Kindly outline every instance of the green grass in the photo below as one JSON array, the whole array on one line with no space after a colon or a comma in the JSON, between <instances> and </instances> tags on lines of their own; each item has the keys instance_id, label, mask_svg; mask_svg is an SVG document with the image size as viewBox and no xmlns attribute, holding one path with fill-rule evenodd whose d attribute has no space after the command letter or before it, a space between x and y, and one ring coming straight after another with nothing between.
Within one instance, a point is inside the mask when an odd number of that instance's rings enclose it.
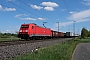
<instances>
[{"instance_id":1,"label":"green grass","mask_svg":"<svg viewBox=\"0 0 90 60\"><path fill-rule=\"evenodd\" d=\"M75 48L77 44L81 43L85 43L90 42L90 39L84 39L78 40L79 39L70 41L57 44L44 48L45 49L40 48L39 50L28 54L22 55L16 58L12 59L13 60L71 60L72 55Z\"/></svg>"},{"instance_id":2,"label":"green grass","mask_svg":"<svg viewBox=\"0 0 90 60\"><path fill-rule=\"evenodd\" d=\"M86 38L88 39L81 39L82 42L89 42L90 40L90 38Z\"/></svg>"},{"instance_id":3,"label":"green grass","mask_svg":"<svg viewBox=\"0 0 90 60\"><path fill-rule=\"evenodd\" d=\"M0 38L0 41L7 41L16 40L20 39L20 38L12 36L13 37L7 38Z\"/></svg>"}]
</instances>

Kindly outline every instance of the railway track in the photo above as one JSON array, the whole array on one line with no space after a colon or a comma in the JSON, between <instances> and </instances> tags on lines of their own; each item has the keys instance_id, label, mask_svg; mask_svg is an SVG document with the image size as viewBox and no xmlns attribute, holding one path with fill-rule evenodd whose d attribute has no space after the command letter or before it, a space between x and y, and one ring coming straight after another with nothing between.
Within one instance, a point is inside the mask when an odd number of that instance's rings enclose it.
<instances>
[{"instance_id":1,"label":"railway track","mask_svg":"<svg viewBox=\"0 0 90 60\"><path fill-rule=\"evenodd\" d=\"M13 58L11 57L16 57L20 55L29 53L35 50L36 49L37 49L49 46L55 44L66 41L73 39L71 38L60 38L56 39L52 39L40 40L34 40L26 41L22 40L18 41L10 41L6 42L8 41L2 42L0 42L0 59L3 60L8 60L6 59L10 60Z\"/></svg>"},{"instance_id":2,"label":"railway track","mask_svg":"<svg viewBox=\"0 0 90 60\"><path fill-rule=\"evenodd\" d=\"M48 41L52 40L50 41L55 40L56 40L56 37L55 39L51 39L39 40L27 40L29 41L23 40L18 40L8 41L4 41L0 42L0 46L5 46L16 45L21 44L32 43L39 42ZM68 38L57 38L58 39L62 39L60 40L64 39L63 40Z\"/></svg>"},{"instance_id":3,"label":"railway track","mask_svg":"<svg viewBox=\"0 0 90 60\"><path fill-rule=\"evenodd\" d=\"M15 45L22 44L31 43L43 41L44 40L27 40L29 41L21 40L15 40L13 41L4 41L0 42L0 46L6 46Z\"/></svg>"}]
</instances>

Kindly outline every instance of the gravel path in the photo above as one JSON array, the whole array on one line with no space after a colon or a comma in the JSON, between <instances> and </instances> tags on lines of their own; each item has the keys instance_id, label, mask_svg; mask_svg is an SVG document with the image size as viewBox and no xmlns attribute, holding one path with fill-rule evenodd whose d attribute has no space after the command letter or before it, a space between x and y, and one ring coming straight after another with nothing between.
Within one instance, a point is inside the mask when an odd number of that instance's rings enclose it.
<instances>
[{"instance_id":1,"label":"gravel path","mask_svg":"<svg viewBox=\"0 0 90 60\"><path fill-rule=\"evenodd\" d=\"M62 39L58 39L46 41L36 42L23 44L14 45L6 46L0 46L0 60L4 60L9 59L9 60L13 57L17 57L19 55L28 53L32 51L33 50L40 48L49 46L53 44L60 43L60 42L70 40L71 38L66 39L68 38L64 38Z\"/></svg>"},{"instance_id":2,"label":"gravel path","mask_svg":"<svg viewBox=\"0 0 90 60\"><path fill-rule=\"evenodd\" d=\"M90 43L80 43L82 44L78 44L76 48L72 57L72 60L90 60Z\"/></svg>"}]
</instances>

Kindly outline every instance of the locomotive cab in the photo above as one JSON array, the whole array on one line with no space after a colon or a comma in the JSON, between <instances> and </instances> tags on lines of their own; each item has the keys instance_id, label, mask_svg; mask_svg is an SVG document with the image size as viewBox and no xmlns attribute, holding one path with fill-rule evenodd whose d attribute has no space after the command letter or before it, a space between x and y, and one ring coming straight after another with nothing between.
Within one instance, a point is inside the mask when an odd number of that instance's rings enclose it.
<instances>
[{"instance_id":1,"label":"locomotive cab","mask_svg":"<svg viewBox=\"0 0 90 60\"><path fill-rule=\"evenodd\" d=\"M18 37L22 39L26 39L30 36L28 34L29 24L22 24L19 31Z\"/></svg>"}]
</instances>

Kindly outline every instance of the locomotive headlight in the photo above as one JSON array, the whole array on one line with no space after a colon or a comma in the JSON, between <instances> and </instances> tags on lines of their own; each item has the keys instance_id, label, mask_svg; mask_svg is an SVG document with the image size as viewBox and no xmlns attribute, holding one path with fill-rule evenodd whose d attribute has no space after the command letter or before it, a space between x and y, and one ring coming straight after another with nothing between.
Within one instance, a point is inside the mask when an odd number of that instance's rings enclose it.
<instances>
[{"instance_id":1,"label":"locomotive headlight","mask_svg":"<svg viewBox=\"0 0 90 60\"><path fill-rule=\"evenodd\" d=\"M21 32L22 32L22 30L18 31Z\"/></svg>"},{"instance_id":2,"label":"locomotive headlight","mask_svg":"<svg viewBox=\"0 0 90 60\"><path fill-rule=\"evenodd\" d=\"M28 30L25 31L28 32Z\"/></svg>"}]
</instances>

